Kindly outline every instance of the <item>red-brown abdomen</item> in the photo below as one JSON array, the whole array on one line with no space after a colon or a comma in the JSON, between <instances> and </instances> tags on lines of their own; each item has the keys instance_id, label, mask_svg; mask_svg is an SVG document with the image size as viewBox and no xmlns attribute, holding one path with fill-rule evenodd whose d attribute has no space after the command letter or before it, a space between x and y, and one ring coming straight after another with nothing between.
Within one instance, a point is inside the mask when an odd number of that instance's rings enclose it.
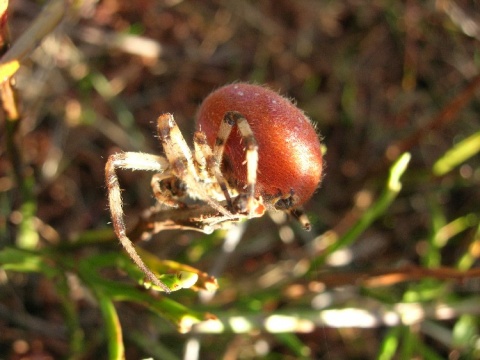
<instances>
[{"instance_id":1,"label":"red-brown abdomen","mask_svg":"<svg viewBox=\"0 0 480 360\"><path fill-rule=\"evenodd\" d=\"M308 118L291 101L264 87L242 83L237 83L222 87L211 93L201 104L197 117L198 129L206 133L209 145L213 147L221 121L227 111L237 111L244 115L250 126L257 141L259 157L256 190L256 195L262 195L267 203L279 197L285 198L293 193L294 206L298 206L309 200L321 181L322 175L322 157L319 138ZM237 129L233 129L225 148L225 175L230 182L236 182L241 188L246 182L245 150L240 134Z\"/></svg>"}]
</instances>

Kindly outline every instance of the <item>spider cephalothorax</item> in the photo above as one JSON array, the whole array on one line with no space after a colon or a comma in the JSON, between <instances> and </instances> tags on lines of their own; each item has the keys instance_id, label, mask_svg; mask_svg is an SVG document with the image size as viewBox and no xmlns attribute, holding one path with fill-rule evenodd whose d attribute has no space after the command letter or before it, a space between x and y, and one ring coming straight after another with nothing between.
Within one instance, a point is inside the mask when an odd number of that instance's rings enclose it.
<instances>
[{"instance_id":1,"label":"spider cephalothorax","mask_svg":"<svg viewBox=\"0 0 480 360\"><path fill-rule=\"evenodd\" d=\"M157 202L172 210L155 213L150 217L152 233L163 229L186 228L209 232L225 223L264 215L265 207L285 211L299 220L306 229L310 227L308 220L299 207L309 199L320 183L322 175L322 156L318 137L308 118L292 103L275 92L260 86L240 83L225 86L213 92L203 101L198 114L198 130L195 134L193 152L188 146L171 114L162 114L157 121L157 132L166 156L132 152L118 153L110 156L106 165L106 181L109 193L109 203L115 233L132 259L146 275L151 282L169 292L168 288L149 270L137 253L127 235L122 207L121 194L116 169L154 171L151 184ZM193 205L188 205L183 200L187 197L198 201Z\"/></svg>"}]
</instances>

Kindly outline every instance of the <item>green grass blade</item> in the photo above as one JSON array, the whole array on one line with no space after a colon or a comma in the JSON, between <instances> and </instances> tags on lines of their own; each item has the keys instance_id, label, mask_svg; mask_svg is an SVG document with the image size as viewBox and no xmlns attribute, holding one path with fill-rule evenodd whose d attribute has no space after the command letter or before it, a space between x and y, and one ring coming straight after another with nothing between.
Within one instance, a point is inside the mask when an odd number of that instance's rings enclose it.
<instances>
[{"instance_id":1,"label":"green grass blade","mask_svg":"<svg viewBox=\"0 0 480 360\"><path fill-rule=\"evenodd\" d=\"M393 359L396 352L398 348L399 343L399 339L401 327L397 326L390 329L389 330L383 339L377 360L389 360Z\"/></svg>"},{"instance_id":2,"label":"green grass blade","mask_svg":"<svg viewBox=\"0 0 480 360\"><path fill-rule=\"evenodd\" d=\"M295 354L295 359L311 359L311 355L309 347L300 340L296 334L292 333L279 333L274 336L282 343L287 347Z\"/></svg>"},{"instance_id":3,"label":"green grass blade","mask_svg":"<svg viewBox=\"0 0 480 360\"><path fill-rule=\"evenodd\" d=\"M125 358L123 340L123 336L119 318L113 303L108 295L103 294L101 291L96 291L97 298L99 302L100 308L103 318L107 335L108 343L109 355L109 359L114 360L121 360Z\"/></svg>"},{"instance_id":4,"label":"green grass blade","mask_svg":"<svg viewBox=\"0 0 480 360\"><path fill-rule=\"evenodd\" d=\"M437 176L441 176L449 172L454 168L480 152L480 131L463 140L454 146L449 150L439 159L436 162L433 166L433 173Z\"/></svg>"},{"instance_id":5,"label":"green grass blade","mask_svg":"<svg viewBox=\"0 0 480 360\"><path fill-rule=\"evenodd\" d=\"M330 246L319 256L313 260L310 267L310 271L315 271L319 266L323 264L328 256L337 250L345 247L353 243L377 218L384 214L387 209L399 193L402 187L400 179L406 170L411 157L410 153L403 153L390 169L390 174L385 187L383 191L377 200L349 230L339 239Z\"/></svg>"},{"instance_id":6,"label":"green grass blade","mask_svg":"<svg viewBox=\"0 0 480 360\"><path fill-rule=\"evenodd\" d=\"M58 274L58 270L48 264L45 258L40 254L32 251L15 248L6 248L0 251L0 267L6 270L21 272L33 272L42 273L50 277L52 277Z\"/></svg>"},{"instance_id":7,"label":"green grass blade","mask_svg":"<svg viewBox=\"0 0 480 360\"><path fill-rule=\"evenodd\" d=\"M112 266L116 265L115 258L115 254L107 254L105 255L94 256L84 260L77 267L81 279L90 287L107 297L112 301L130 301L144 306L156 314L172 323L180 332L188 332L194 324L207 320L213 320L217 318L210 313L193 310L167 297L158 296L158 293L153 293L144 288L138 287L131 284L108 280L99 275L99 270L107 265ZM134 267L133 262L130 266Z\"/></svg>"}]
</instances>

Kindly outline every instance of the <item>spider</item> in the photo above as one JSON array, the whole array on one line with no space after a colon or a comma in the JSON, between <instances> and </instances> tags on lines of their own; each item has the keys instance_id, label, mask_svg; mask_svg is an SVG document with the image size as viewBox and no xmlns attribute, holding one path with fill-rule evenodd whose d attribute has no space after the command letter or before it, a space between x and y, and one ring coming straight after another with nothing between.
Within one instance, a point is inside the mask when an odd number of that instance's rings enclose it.
<instances>
[{"instance_id":1,"label":"spider","mask_svg":"<svg viewBox=\"0 0 480 360\"><path fill-rule=\"evenodd\" d=\"M220 88L210 94L201 105L197 116L198 128L193 137L193 152L188 146L171 114L163 114L157 118L157 132L164 151L164 156L135 152L122 152L111 155L106 164L106 179L111 217L116 235L131 258L151 282L169 293L170 289L157 278L138 255L127 234L122 207L121 191L116 170L132 170L153 171L151 185L156 201L168 210L155 211L149 216L150 232L154 233L166 229L193 229L208 233L227 223L262 216L267 209L283 210L294 217L308 230L310 225L300 206L310 198L321 182L323 165L319 138L308 118L292 102L273 91L261 86L242 83L235 83ZM193 204L186 202L187 198L193 200Z\"/></svg>"}]
</instances>

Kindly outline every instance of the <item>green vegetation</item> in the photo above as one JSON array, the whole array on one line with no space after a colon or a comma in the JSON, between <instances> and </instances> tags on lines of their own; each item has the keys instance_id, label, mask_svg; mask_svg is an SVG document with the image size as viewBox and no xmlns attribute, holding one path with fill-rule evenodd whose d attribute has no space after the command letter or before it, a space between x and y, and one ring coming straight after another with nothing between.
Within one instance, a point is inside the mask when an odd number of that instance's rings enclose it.
<instances>
[{"instance_id":1,"label":"green vegetation","mask_svg":"<svg viewBox=\"0 0 480 360\"><path fill-rule=\"evenodd\" d=\"M479 31L476 5L457 2L279 1L230 2L164 1L149 2L107 1L92 4L78 0L64 11L60 1L51 1L48 17L35 2L21 2L8 18L12 39L0 27L0 37L15 45L24 33L30 40L12 54L4 44L0 73L5 79L15 72L15 87L3 83L0 93L4 115L0 121L0 359L40 354L54 358L167 359L216 359L480 359L480 297L478 293L480 245ZM147 239L144 231L133 240L143 261L174 291L168 295L151 286L126 255L114 235L108 210L103 168L109 155L120 150L160 153L154 122L160 113L172 112L188 142L193 138L196 107L211 90L234 81L262 82L297 100L321 134L326 162L324 182L305 209L312 223L312 232L305 232L297 223L275 212L208 235L184 230L163 231ZM123 171L119 175L129 231L133 232L144 211L154 204L149 174Z\"/></svg>"}]
</instances>

